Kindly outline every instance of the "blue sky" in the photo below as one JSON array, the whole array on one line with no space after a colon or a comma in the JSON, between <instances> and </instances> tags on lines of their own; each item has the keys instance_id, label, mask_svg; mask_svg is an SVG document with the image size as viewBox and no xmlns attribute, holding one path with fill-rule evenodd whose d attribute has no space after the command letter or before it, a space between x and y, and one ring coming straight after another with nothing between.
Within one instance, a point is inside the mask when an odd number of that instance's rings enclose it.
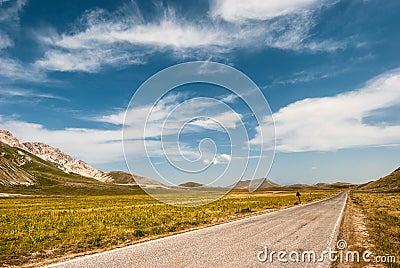
<instances>
[{"instance_id":1,"label":"blue sky","mask_svg":"<svg viewBox=\"0 0 400 268\"><path fill-rule=\"evenodd\" d=\"M247 75L260 89L269 103L276 126L276 153L269 177L280 184L346 181L358 183L380 178L400 165L400 62L399 53L400 3L396 1L321 1L311 0L287 1L236 1L232 0L208 1L14 1L1 0L0 6L0 128L8 129L23 141L43 141L58 148L103 170L127 170L121 144L123 116L131 98L143 82L156 73L172 65L192 61L212 61L232 66ZM218 109L214 110L214 116L233 130L242 122L248 132L248 145L259 146L265 142L258 137L265 124L256 121L242 100L225 89L210 85L193 85L176 88L159 103L166 112L193 98L206 97L223 101L239 115L239 119ZM216 149L215 159L207 164L212 164L212 175L198 174L191 178L203 182L209 182L210 177L222 172L231 159L227 135L215 127L205 126L203 119L196 122L197 128L181 135L181 143L187 156L197 158L199 141L206 138L214 140L216 148L206 142L204 151ZM170 171L163 155L154 149L152 159L174 184L192 177ZM143 165L147 158L143 151L132 150L132 172L149 177L158 177ZM194 103L200 115L209 109ZM223 184L229 184L233 179L225 178ZM134 142L143 143L143 139L136 138ZM133 118L140 123L143 117ZM133 108L141 109L144 103ZM174 117L177 122L184 117Z\"/></svg>"}]
</instances>

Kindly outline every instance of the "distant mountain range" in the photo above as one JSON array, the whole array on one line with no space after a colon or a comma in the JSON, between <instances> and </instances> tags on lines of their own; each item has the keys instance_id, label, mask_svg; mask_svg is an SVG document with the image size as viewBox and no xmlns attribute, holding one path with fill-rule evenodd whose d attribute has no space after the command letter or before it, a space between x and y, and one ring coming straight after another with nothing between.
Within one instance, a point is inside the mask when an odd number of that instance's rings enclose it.
<instances>
[{"instance_id":1,"label":"distant mountain range","mask_svg":"<svg viewBox=\"0 0 400 268\"><path fill-rule=\"evenodd\" d=\"M125 191L127 188L117 188L121 185L140 185L146 187L167 188L171 186L166 186L155 180L135 175L121 171L104 172L93 167L81 160L77 160L58 149L41 142L21 142L16 138L8 130L0 130L0 187L29 186L34 187L38 185L58 189L56 186L67 188L75 190L79 188L102 189L103 192L105 186L112 190ZM361 185L357 188L361 190L380 191L400 191L400 167L390 174L376 181ZM267 178L261 178L253 181L254 185L259 185L259 189L280 188L291 188L295 189L312 187L323 188L348 188L356 185L343 182L339 182L330 184L324 183L318 183L314 185L298 184L282 186ZM251 180L243 180L227 187L237 189L249 189ZM203 184L195 182L187 182L179 185L179 186L188 188L205 186Z\"/></svg>"}]
</instances>

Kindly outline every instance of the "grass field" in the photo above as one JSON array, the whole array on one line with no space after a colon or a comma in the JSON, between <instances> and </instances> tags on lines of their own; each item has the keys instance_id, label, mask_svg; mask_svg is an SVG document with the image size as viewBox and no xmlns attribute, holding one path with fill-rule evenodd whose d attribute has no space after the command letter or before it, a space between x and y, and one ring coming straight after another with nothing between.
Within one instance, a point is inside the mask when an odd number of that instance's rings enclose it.
<instances>
[{"instance_id":1,"label":"grass field","mask_svg":"<svg viewBox=\"0 0 400 268\"><path fill-rule=\"evenodd\" d=\"M144 194L103 196L40 197L0 198L0 263L4 265L26 265L63 256L72 256L81 254L89 251L94 252L131 244L144 239L148 239L185 230L219 223L235 219L250 213L263 212L293 205L298 200L294 192L274 192L260 191L251 194L239 191L234 191L221 199L205 206L187 208L170 206L159 202ZM303 192L302 199L304 203L324 198L333 195L334 191L308 192Z\"/></svg>"},{"instance_id":2,"label":"grass field","mask_svg":"<svg viewBox=\"0 0 400 268\"><path fill-rule=\"evenodd\" d=\"M374 251L376 254L383 255L388 254L396 257L398 263L394 264L386 264L390 267L400 267L399 258L400 260L400 192L395 193L359 192L351 192L351 197L353 202L356 206L360 207L363 213L366 217L366 223L368 231L374 245Z\"/></svg>"}]
</instances>

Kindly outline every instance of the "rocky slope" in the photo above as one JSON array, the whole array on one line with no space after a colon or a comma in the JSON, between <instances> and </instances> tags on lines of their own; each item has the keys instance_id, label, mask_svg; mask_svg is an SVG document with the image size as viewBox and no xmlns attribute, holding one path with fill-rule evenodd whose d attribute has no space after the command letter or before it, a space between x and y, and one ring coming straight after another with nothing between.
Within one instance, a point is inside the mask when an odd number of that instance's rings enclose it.
<instances>
[{"instance_id":1,"label":"rocky slope","mask_svg":"<svg viewBox=\"0 0 400 268\"><path fill-rule=\"evenodd\" d=\"M0 142L0 197L5 197L25 195L54 196L71 196L82 195L86 196L91 195L113 195L117 194L124 195L143 193L140 187L133 185L119 185L115 183L104 183L95 179L86 177L73 173L67 173L58 168L55 164L45 160L17 147L12 147L4 143Z\"/></svg>"},{"instance_id":2,"label":"rocky slope","mask_svg":"<svg viewBox=\"0 0 400 268\"><path fill-rule=\"evenodd\" d=\"M19 185L30 186L36 184L36 177L22 167L33 160L31 157L16 147L12 150L5 144L0 142L0 186L12 186Z\"/></svg>"},{"instance_id":3,"label":"rocky slope","mask_svg":"<svg viewBox=\"0 0 400 268\"><path fill-rule=\"evenodd\" d=\"M59 149L40 142L28 142L20 143L20 141L12 135L12 133L6 130L0 130L0 142L4 143L12 147L20 148L34 155L39 157L44 160L53 163L60 169L67 173L73 173L78 174L85 177L93 178L100 181L105 182L112 182L112 177L108 175L104 172L96 169L92 167L88 164L81 160L77 160L66 154Z\"/></svg>"},{"instance_id":4,"label":"rocky slope","mask_svg":"<svg viewBox=\"0 0 400 268\"><path fill-rule=\"evenodd\" d=\"M105 173L92 167L88 164L81 160L77 160L66 154L59 149L40 142L24 142L23 144L27 149L27 151L41 158L46 161L56 164L58 168L68 173L74 173L78 174L82 176L93 178L105 182L109 182L113 179Z\"/></svg>"},{"instance_id":5,"label":"rocky slope","mask_svg":"<svg viewBox=\"0 0 400 268\"><path fill-rule=\"evenodd\" d=\"M20 143L18 139L13 136L12 133L7 130L1 130L0 128L0 142L2 142L12 147L16 147L24 150L28 150L27 149L24 145Z\"/></svg>"}]
</instances>

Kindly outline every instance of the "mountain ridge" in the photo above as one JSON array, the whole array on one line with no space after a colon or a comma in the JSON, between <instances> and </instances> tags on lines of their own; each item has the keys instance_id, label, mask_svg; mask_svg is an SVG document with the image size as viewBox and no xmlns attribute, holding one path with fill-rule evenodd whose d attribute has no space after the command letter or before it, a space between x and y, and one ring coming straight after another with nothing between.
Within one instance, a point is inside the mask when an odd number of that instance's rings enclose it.
<instances>
[{"instance_id":1,"label":"mountain ridge","mask_svg":"<svg viewBox=\"0 0 400 268\"><path fill-rule=\"evenodd\" d=\"M72 175L76 174L83 177L78 179L90 178L103 183L110 183L118 185L128 185L150 187L164 187L164 185L156 180L136 175L122 171L115 171L105 172L97 169L91 166L82 160L76 159L60 150L45 143L41 142L20 142L9 130L0 130L0 186L14 186L19 185L30 186L40 184L38 173L30 169L33 164L35 170L40 166L39 161L45 167L51 169L50 173L55 173L59 174L60 178L68 178L60 173L61 172Z\"/></svg>"},{"instance_id":2,"label":"mountain ridge","mask_svg":"<svg viewBox=\"0 0 400 268\"><path fill-rule=\"evenodd\" d=\"M82 160L78 160L63 152L59 149L51 146L42 142L20 142L10 131L6 130L0 130L0 141L12 147L15 147L26 151L46 161L48 161L56 165L58 168L67 173L73 173L78 174L82 176L92 178L104 182L112 182L112 177L108 175L104 172L94 168Z\"/></svg>"}]
</instances>

